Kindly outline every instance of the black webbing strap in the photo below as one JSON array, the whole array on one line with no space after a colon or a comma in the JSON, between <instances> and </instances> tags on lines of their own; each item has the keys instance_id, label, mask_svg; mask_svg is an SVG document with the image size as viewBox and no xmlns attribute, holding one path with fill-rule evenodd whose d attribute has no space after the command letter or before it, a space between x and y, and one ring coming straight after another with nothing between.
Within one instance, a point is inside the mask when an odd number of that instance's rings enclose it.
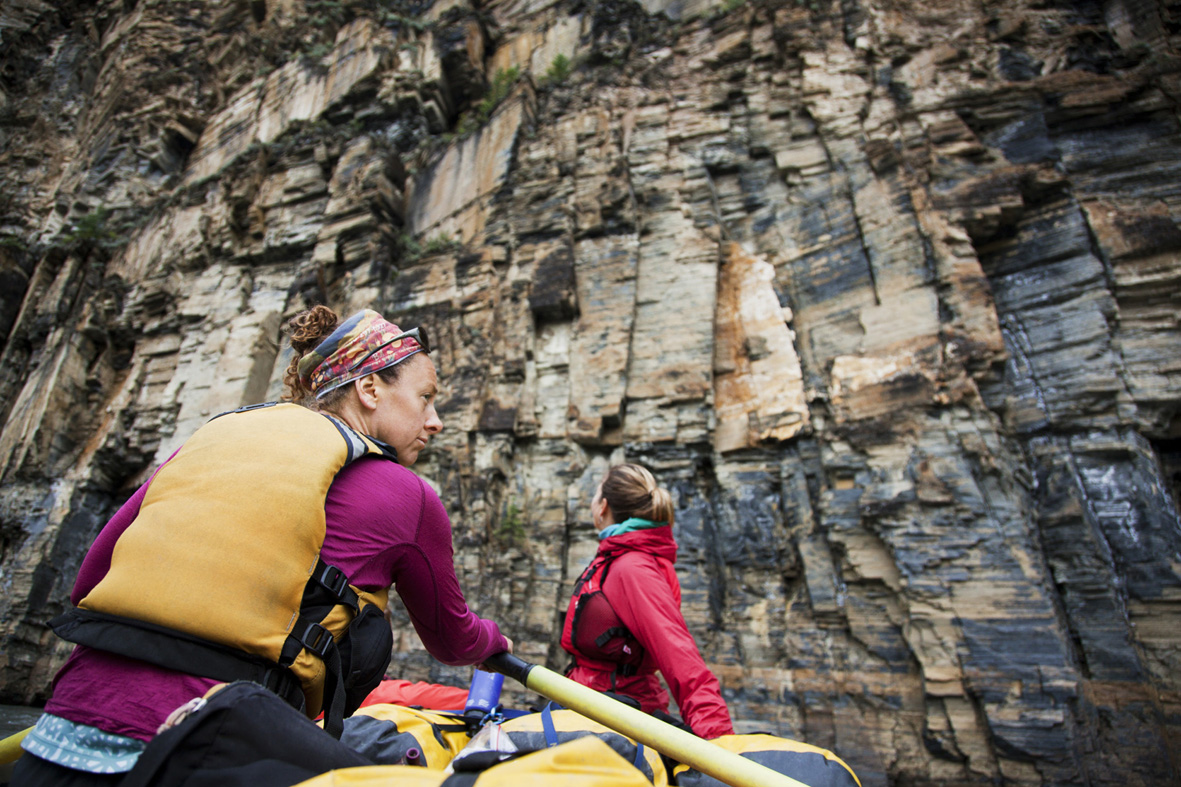
<instances>
[{"instance_id":1,"label":"black webbing strap","mask_svg":"<svg viewBox=\"0 0 1181 787\"><path fill-rule=\"evenodd\" d=\"M631 637L631 632L625 627L613 627L606 630L595 639L595 645L601 649L605 644L616 636L627 637Z\"/></svg>"},{"instance_id":2,"label":"black webbing strap","mask_svg":"<svg viewBox=\"0 0 1181 787\"><path fill-rule=\"evenodd\" d=\"M343 604L349 607L355 615L359 609L359 599L356 592L349 585L347 576L342 570L319 559L305 586L300 607L300 614L287 637L281 650L278 663L285 668L291 666L301 651L306 650L324 660L333 642L332 633L318 622L329 614L333 607Z\"/></svg>"},{"instance_id":3,"label":"black webbing strap","mask_svg":"<svg viewBox=\"0 0 1181 787\"><path fill-rule=\"evenodd\" d=\"M325 696L331 690L331 698L328 704L324 709L324 730L335 739L339 740L343 732L343 722L346 698L344 679L339 649L329 635L330 646L326 657L322 657L326 669L324 683Z\"/></svg>"},{"instance_id":4,"label":"black webbing strap","mask_svg":"<svg viewBox=\"0 0 1181 787\"><path fill-rule=\"evenodd\" d=\"M630 677L638 674L639 663L621 663L612 674L612 689L616 686L615 680L617 675L623 677ZM626 627L614 627L596 639L596 645L601 648L612 637L617 635L631 638L635 641L634 637ZM602 571L599 577L599 586L606 599L605 584L608 572L614 560L619 555L612 555L604 558Z\"/></svg>"},{"instance_id":5,"label":"black webbing strap","mask_svg":"<svg viewBox=\"0 0 1181 787\"><path fill-rule=\"evenodd\" d=\"M291 666L301 651L306 650L324 660L334 644L332 633L326 628L318 623L301 617L297 619L282 648L279 664L284 667Z\"/></svg>"},{"instance_id":6,"label":"black webbing strap","mask_svg":"<svg viewBox=\"0 0 1181 787\"><path fill-rule=\"evenodd\" d=\"M320 659L325 665L325 676L323 685L324 711L324 728L338 740L343 730L343 719L346 702L346 693L339 649L331 631L320 623L336 605L346 605L355 616L360 610L360 600L355 590L349 585L348 576L340 569L317 559L317 563L305 586L300 613L281 650L279 664L284 667L291 666L302 651L307 651Z\"/></svg>"},{"instance_id":7,"label":"black webbing strap","mask_svg":"<svg viewBox=\"0 0 1181 787\"><path fill-rule=\"evenodd\" d=\"M258 683L273 691L298 710L304 708L304 697L298 681L287 669L264 658L155 624L82 609L72 609L50 621L49 625L61 639L167 668L224 682L246 680Z\"/></svg>"},{"instance_id":8,"label":"black webbing strap","mask_svg":"<svg viewBox=\"0 0 1181 787\"><path fill-rule=\"evenodd\" d=\"M338 604L345 604L355 613L359 611L359 599L357 593L350 587L348 577L341 569L325 563L322 559L318 559L316 566L305 590L303 606L308 606L309 597L318 596L323 600L323 593L327 593L333 605Z\"/></svg>"},{"instance_id":9,"label":"black webbing strap","mask_svg":"<svg viewBox=\"0 0 1181 787\"><path fill-rule=\"evenodd\" d=\"M330 630L318 623L299 617L285 642L280 656L280 666L289 667L304 649L319 658L325 666L323 693L324 729L338 739L342 735L346 693L339 649Z\"/></svg>"}]
</instances>

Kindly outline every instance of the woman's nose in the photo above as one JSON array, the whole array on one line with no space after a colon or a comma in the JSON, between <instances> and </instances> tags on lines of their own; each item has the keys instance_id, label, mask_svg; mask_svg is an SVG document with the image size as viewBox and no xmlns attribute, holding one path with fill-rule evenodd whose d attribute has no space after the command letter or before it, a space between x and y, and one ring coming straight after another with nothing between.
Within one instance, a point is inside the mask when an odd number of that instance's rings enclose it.
<instances>
[{"instance_id":1,"label":"woman's nose","mask_svg":"<svg viewBox=\"0 0 1181 787\"><path fill-rule=\"evenodd\" d=\"M426 423L425 428L428 433L434 434L442 431L443 425L441 420L433 404L430 409Z\"/></svg>"}]
</instances>

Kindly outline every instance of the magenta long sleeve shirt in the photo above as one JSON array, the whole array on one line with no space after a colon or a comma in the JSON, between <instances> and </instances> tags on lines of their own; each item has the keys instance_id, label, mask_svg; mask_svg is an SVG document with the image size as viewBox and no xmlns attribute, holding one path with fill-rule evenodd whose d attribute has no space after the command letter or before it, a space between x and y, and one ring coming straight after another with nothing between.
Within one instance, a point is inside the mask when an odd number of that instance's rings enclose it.
<instances>
[{"instance_id":1,"label":"magenta long sleeve shirt","mask_svg":"<svg viewBox=\"0 0 1181 787\"><path fill-rule=\"evenodd\" d=\"M508 647L495 622L479 618L468 608L454 571L450 521L439 498L429 486L410 470L384 459L362 458L340 472L329 491L325 504L327 527L321 558L345 571L353 585L370 592L395 587L426 650L441 662L451 665L475 664ZM78 645L55 678L53 696L45 708L48 713L128 737L149 740L170 712L194 697L203 695L216 682ZM101 531L82 563L70 600L77 605L109 570L113 545L137 515L151 479L126 502Z\"/></svg>"}]
</instances>

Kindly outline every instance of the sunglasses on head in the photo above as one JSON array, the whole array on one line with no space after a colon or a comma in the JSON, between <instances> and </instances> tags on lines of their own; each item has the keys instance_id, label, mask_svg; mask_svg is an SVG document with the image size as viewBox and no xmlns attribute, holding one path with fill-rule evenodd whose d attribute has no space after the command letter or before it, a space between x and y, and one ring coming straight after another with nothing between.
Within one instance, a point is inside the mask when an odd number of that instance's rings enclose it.
<instances>
[{"instance_id":1,"label":"sunglasses on head","mask_svg":"<svg viewBox=\"0 0 1181 787\"><path fill-rule=\"evenodd\" d=\"M408 337L414 339L422 348L423 352L429 354L431 350L429 338L426 329L423 327L419 326L399 334L391 339L389 343Z\"/></svg>"},{"instance_id":2,"label":"sunglasses on head","mask_svg":"<svg viewBox=\"0 0 1181 787\"><path fill-rule=\"evenodd\" d=\"M362 366L371 356L383 348L395 342L405 338L413 338L421 347L423 352L427 354L431 353L431 348L428 335L426 329L420 326L398 334L383 342L372 349L349 367L350 371Z\"/></svg>"}]
</instances>

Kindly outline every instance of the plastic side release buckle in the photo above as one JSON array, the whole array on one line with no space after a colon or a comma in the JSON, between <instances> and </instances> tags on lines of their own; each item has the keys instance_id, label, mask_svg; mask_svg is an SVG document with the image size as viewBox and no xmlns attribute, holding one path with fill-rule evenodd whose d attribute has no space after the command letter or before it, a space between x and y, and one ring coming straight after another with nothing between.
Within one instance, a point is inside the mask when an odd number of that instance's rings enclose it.
<instances>
[{"instance_id":1,"label":"plastic side release buckle","mask_svg":"<svg viewBox=\"0 0 1181 787\"><path fill-rule=\"evenodd\" d=\"M303 647L316 655L323 661L335 641L330 631L317 623L306 621L300 621L306 623L306 628L297 638Z\"/></svg>"},{"instance_id":2,"label":"plastic side release buckle","mask_svg":"<svg viewBox=\"0 0 1181 787\"><path fill-rule=\"evenodd\" d=\"M332 565L325 565L323 570L318 578L319 583L331 592L338 599L344 599L346 591L348 587L348 578L342 570Z\"/></svg>"}]
</instances>

